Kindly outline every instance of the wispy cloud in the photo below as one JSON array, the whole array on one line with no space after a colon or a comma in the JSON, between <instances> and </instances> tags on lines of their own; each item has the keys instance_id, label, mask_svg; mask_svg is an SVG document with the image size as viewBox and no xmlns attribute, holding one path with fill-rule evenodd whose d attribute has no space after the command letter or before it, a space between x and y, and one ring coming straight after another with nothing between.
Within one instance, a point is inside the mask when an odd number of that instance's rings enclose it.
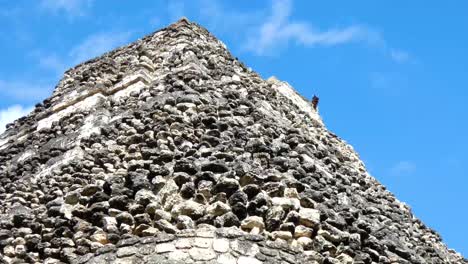
<instances>
[{"instance_id":1,"label":"wispy cloud","mask_svg":"<svg viewBox=\"0 0 468 264\"><path fill-rule=\"evenodd\" d=\"M230 32L246 32L246 29L257 26L259 24L263 21L265 16L268 14L267 10L259 9L255 10L243 11L242 12L234 9L227 8L218 1L214 0L198 0L199 12L198 17L203 18L203 24L208 26L210 30L224 32L228 32L232 35L237 35ZM243 38L244 36L237 36Z\"/></svg>"},{"instance_id":2,"label":"wispy cloud","mask_svg":"<svg viewBox=\"0 0 468 264\"><path fill-rule=\"evenodd\" d=\"M0 93L5 100L17 101L26 102L38 101L46 97L52 90L53 86L46 83L17 81L12 81L0 80Z\"/></svg>"},{"instance_id":3,"label":"wispy cloud","mask_svg":"<svg viewBox=\"0 0 468 264\"><path fill-rule=\"evenodd\" d=\"M414 162L408 161L400 161L394 165L390 170L391 175L396 176L402 176L409 175L415 172L416 170L416 165Z\"/></svg>"},{"instance_id":4,"label":"wispy cloud","mask_svg":"<svg viewBox=\"0 0 468 264\"><path fill-rule=\"evenodd\" d=\"M299 21L295 21L291 19L292 9L292 2L288 0L273 1L271 13L263 23L259 25L257 30L253 31L248 38L247 44L246 48L258 55L266 55L270 54L278 48L291 43L307 46L317 46L315 45L330 46L352 42L361 41L372 43L377 43L382 41L380 34L366 27L359 25L354 25L338 28L333 28L325 30L320 30L308 23Z\"/></svg>"},{"instance_id":5,"label":"wispy cloud","mask_svg":"<svg viewBox=\"0 0 468 264\"><path fill-rule=\"evenodd\" d=\"M14 105L4 109L0 109L0 134L4 132L6 128L6 125L23 116L24 116L32 111L34 109L31 107L26 107L26 108L20 105Z\"/></svg>"},{"instance_id":6,"label":"wispy cloud","mask_svg":"<svg viewBox=\"0 0 468 264\"><path fill-rule=\"evenodd\" d=\"M281 50L289 45L295 45L307 47L325 46L325 47L341 45L352 43L360 43L381 51L384 56L400 63L406 63L411 57L409 53L399 49L392 49L379 30L365 24L352 24L327 28L321 28L309 22L293 19L293 0L271 0L269 7L246 11L242 11L227 7L225 3L217 0L196 0L190 1L176 0L167 2L166 9L170 20L174 21L183 16L194 17L213 32L218 33L228 33L236 39L235 43L242 43L238 49L245 52L250 52L259 56L278 54ZM152 18L149 24L154 24ZM232 32L238 33L233 36ZM159 22L159 17L155 18Z\"/></svg>"},{"instance_id":7,"label":"wispy cloud","mask_svg":"<svg viewBox=\"0 0 468 264\"><path fill-rule=\"evenodd\" d=\"M53 54L49 54L47 55L40 55L38 56L39 62L38 60L39 66L40 66L46 69L49 69L57 73L57 74L61 74L66 70L66 66L64 62L57 55Z\"/></svg>"},{"instance_id":8,"label":"wispy cloud","mask_svg":"<svg viewBox=\"0 0 468 264\"><path fill-rule=\"evenodd\" d=\"M245 42L245 40L247 29L260 24L267 14L264 9L254 9L247 11L244 10L240 11L226 6L226 2L215 0L192 0L188 1L180 0L167 1L166 10L170 22L174 22L182 17L187 17L190 19L194 19L199 23L206 27L212 32L216 34L223 33L229 33L230 36L238 40L239 44ZM154 20L160 22L161 18L159 16L150 19L150 24L154 25ZM232 34L232 32L236 32L236 34Z\"/></svg>"},{"instance_id":9,"label":"wispy cloud","mask_svg":"<svg viewBox=\"0 0 468 264\"><path fill-rule=\"evenodd\" d=\"M70 18L78 17L86 15L89 11L93 3L93 0L42 0L40 3L40 7L45 10L57 14L63 12Z\"/></svg>"},{"instance_id":10,"label":"wispy cloud","mask_svg":"<svg viewBox=\"0 0 468 264\"><path fill-rule=\"evenodd\" d=\"M92 58L102 54L128 42L132 32L103 32L91 35L85 39L79 44L71 49L70 53L68 55L71 60L71 63L76 64Z\"/></svg>"},{"instance_id":11,"label":"wispy cloud","mask_svg":"<svg viewBox=\"0 0 468 264\"><path fill-rule=\"evenodd\" d=\"M411 59L411 57L409 53L405 51L401 50L393 49L390 50L390 55L392 59L396 62L401 63L405 63L410 61Z\"/></svg>"},{"instance_id":12,"label":"wispy cloud","mask_svg":"<svg viewBox=\"0 0 468 264\"><path fill-rule=\"evenodd\" d=\"M68 53L60 57L59 55L51 53L42 53L38 52L37 56L39 65L45 69L52 70L55 74L60 75L68 68L93 58L129 42L132 33L129 30L124 32L102 32L93 34L85 38L83 41L72 47Z\"/></svg>"}]
</instances>

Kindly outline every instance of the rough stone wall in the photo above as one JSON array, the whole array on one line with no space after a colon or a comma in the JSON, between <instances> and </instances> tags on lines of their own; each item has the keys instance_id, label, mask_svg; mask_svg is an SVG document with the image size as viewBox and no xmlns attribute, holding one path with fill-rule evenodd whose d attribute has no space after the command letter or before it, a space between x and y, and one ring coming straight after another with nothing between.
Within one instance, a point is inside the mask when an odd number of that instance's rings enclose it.
<instances>
[{"instance_id":1,"label":"rough stone wall","mask_svg":"<svg viewBox=\"0 0 468 264\"><path fill-rule=\"evenodd\" d=\"M309 255L304 255L300 248L294 248L283 241L266 241L264 236L244 233L235 228L229 228L211 229L207 229L189 230L181 231L174 235L162 233L152 237L137 238L122 240L116 245L109 245L101 248L94 254L89 254L76 259L76 263L165 263L169 264L186 263L258 264L265 263L296 263L306 261L305 263L318 263Z\"/></svg>"},{"instance_id":2,"label":"rough stone wall","mask_svg":"<svg viewBox=\"0 0 468 264\"><path fill-rule=\"evenodd\" d=\"M155 263L203 263L207 262L234 263L301 263L466 263L459 254L447 249L438 235L413 216L410 210L370 176L352 147L327 130L316 111L287 84L272 78L266 81L231 56L222 43L196 24L183 20L136 42L69 70L59 83L52 97L37 105L34 112L12 124L0 139L0 258L6 263L72 263L76 262L115 263L137 263L147 261ZM229 248L225 253L215 249L229 238ZM177 247L188 239L194 242L189 248Z\"/></svg>"}]
</instances>

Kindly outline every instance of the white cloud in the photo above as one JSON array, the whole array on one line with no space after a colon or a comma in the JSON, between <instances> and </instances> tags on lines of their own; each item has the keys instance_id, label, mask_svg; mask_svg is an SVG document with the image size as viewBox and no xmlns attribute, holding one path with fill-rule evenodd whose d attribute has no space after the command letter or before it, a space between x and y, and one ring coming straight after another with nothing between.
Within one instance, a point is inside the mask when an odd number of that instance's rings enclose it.
<instances>
[{"instance_id":1,"label":"white cloud","mask_svg":"<svg viewBox=\"0 0 468 264\"><path fill-rule=\"evenodd\" d=\"M410 161L400 161L393 166L390 171L393 176L400 176L409 175L415 172L416 170L416 164Z\"/></svg>"},{"instance_id":2,"label":"white cloud","mask_svg":"<svg viewBox=\"0 0 468 264\"><path fill-rule=\"evenodd\" d=\"M60 77L66 69L93 58L129 42L132 33L127 31L128 32L102 32L93 34L85 38L82 42L71 48L69 52L61 57L56 54L48 54L37 52L38 61L40 66L46 69L54 71Z\"/></svg>"},{"instance_id":3,"label":"white cloud","mask_svg":"<svg viewBox=\"0 0 468 264\"><path fill-rule=\"evenodd\" d=\"M258 55L262 55L269 54L282 45L286 45L291 42L301 45L308 46L320 45L329 46L347 43L357 41L362 41L374 44L382 42L380 34L366 27L358 25L353 25L340 28L333 28L322 31L305 22L293 21L290 18L292 11L292 2L288 0L273 1L271 13L266 20L258 28L251 33L248 39L246 48Z\"/></svg>"},{"instance_id":4,"label":"white cloud","mask_svg":"<svg viewBox=\"0 0 468 264\"><path fill-rule=\"evenodd\" d=\"M231 32L245 32L249 28L256 26L263 21L267 13L265 10L258 9L258 10L245 11L239 12L239 11L224 7L222 4L215 0L197 0L199 8L196 9L199 10L198 18L202 19L203 24L208 26L210 30L217 31L226 32L235 37L246 37L244 36L237 36Z\"/></svg>"},{"instance_id":5,"label":"white cloud","mask_svg":"<svg viewBox=\"0 0 468 264\"><path fill-rule=\"evenodd\" d=\"M105 32L103 33L97 33L89 36L82 42L76 46L72 48L68 55L71 60L72 64L80 63L109 51L122 45L129 41L131 34L130 32Z\"/></svg>"},{"instance_id":6,"label":"white cloud","mask_svg":"<svg viewBox=\"0 0 468 264\"><path fill-rule=\"evenodd\" d=\"M92 5L93 0L42 0L39 5L45 10L55 13L65 12L70 18L84 16L88 12Z\"/></svg>"},{"instance_id":7,"label":"white cloud","mask_svg":"<svg viewBox=\"0 0 468 264\"><path fill-rule=\"evenodd\" d=\"M293 19L293 0L271 0L271 5L266 9L258 9L251 11L237 10L224 6L223 2L215 0L195 0L191 1L176 0L167 2L166 9L171 23L183 16L196 17L199 22L209 28L214 33L227 33L234 38L236 43L242 43L239 49L259 55L271 55L291 44L300 45L308 47L321 46L336 46L356 42L367 45L381 51L383 55L401 63L407 62L410 57L409 53L404 51L390 48L380 31L363 24L353 24L337 27L321 29L310 23ZM149 21L153 25L153 20L160 21L158 16Z\"/></svg>"},{"instance_id":8,"label":"white cloud","mask_svg":"<svg viewBox=\"0 0 468 264\"><path fill-rule=\"evenodd\" d=\"M64 63L57 55L53 54L51 55L47 55L39 56L39 65L44 68L52 70L58 74L62 74L65 70L66 69L66 65Z\"/></svg>"},{"instance_id":9,"label":"white cloud","mask_svg":"<svg viewBox=\"0 0 468 264\"><path fill-rule=\"evenodd\" d=\"M390 55L393 60L399 63L403 63L408 62L411 60L410 54L408 52L401 50L393 49L391 50L390 51Z\"/></svg>"},{"instance_id":10,"label":"white cloud","mask_svg":"<svg viewBox=\"0 0 468 264\"><path fill-rule=\"evenodd\" d=\"M213 33L229 33L230 36L244 41L246 29L259 24L264 19L267 12L262 9L258 9L246 11L239 11L225 6L226 2L217 0L171 0L166 2L166 7L167 17L171 23L177 21L182 17L186 17L194 20L207 28ZM150 25L154 26L155 25L154 21L161 22L161 16L156 16L150 19Z\"/></svg>"},{"instance_id":11,"label":"white cloud","mask_svg":"<svg viewBox=\"0 0 468 264\"><path fill-rule=\"evenodd\" d=\"M25 108L20 105L14 105L4 109L0 109L0 134L4 132L6 128L6 125L12 122L17 119L26 115L32 111L34 109L31 107L27 107Z\"/></svg>"},{"instance_id":12,"label":"white cloud","mask_svg":"<svg viewBox=\"0 0 468 264\"><path fill-rule=\"evenodd\" d=\"M17 100L22 101L38 101L44 98L50 93L53 87L44 83L38 83L40 82L35 83L31 82L11 81L0 80L0 93L2 96L2 98Z\"/></svg>"}]
</instances>

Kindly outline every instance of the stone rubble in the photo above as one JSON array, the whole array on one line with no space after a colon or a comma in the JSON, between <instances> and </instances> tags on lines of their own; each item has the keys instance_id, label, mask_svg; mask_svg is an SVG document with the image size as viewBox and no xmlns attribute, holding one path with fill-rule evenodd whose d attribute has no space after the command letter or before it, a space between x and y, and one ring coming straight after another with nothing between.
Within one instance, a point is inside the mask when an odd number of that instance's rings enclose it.
<instances>
[{"instance_id":1,"label":"stone rubble","mask_svg":"<svg viewBox=\"0 0 468 264\"><path fill-rule=\"evenodd\" d=\"M202 27L183 19L176 23L125 47L120 48L68 70L50 98L39 104L31 114L14 122L0 138L0 258L3 263L315 263L323 264L332 263L468 263L460 254L448 249L437 234L414 216L408 206L400 202L370 175L351 146L326 129L316 110L286 83L273 78L264 80L232 56L223 44Z\"/></svg>"}]
</instances>

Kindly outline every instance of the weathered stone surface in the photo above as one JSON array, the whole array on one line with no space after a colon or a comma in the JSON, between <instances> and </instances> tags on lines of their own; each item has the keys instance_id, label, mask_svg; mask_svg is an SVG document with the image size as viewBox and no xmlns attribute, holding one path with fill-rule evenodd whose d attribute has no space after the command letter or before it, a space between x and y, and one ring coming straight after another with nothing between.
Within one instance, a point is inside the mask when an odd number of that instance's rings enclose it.
<instances>
[{"instance_id":1,"label":"weathered stone surface","mask_svg":"<svg viewBox=\"0 0 468 264\"><path fill-rule=\"evenodd\" d=\"M178 249L190 249L191 247L195 246L194 241L194 239L190 238L180 238L182 239L178 239L175 243L175 247Z\"/></svg>"},{"instance_id":2,"label":"weathered stone surface","mask_svg":"<svg viewBox=\"0 0 468 264\"><path fill-rule=\"evenodd\" d=\"M294 235L296 238L303 237L312 237L313 230L310 228L306 227L302 225L297 225L299 226L296 226L294 231Z\"/></svg>"},{"instance_id":3,"label":"weathered stone surface","mask_svg":"<svg viewBox=\"0 0 468 264\"><path fill-rule=\"evenodd\" d=\"M217 239L213 241L213 248L216 252L221 253L225 253L229 251L229 240L225 239Z\"/></svg>"},{"instance_id":4,"label":"weathered stone surface","mask_svg":"<svg viewBox=\"0 0 468 264\"><path fill-rule=\"evenodd\" d=\"M211 248L213 241L213 239L207 238L195 238L193 241L194 244L193 245L197 247L204 248Z\"/></svg>"},{"instance_id":5,"label":"weathered stone surface","mask_svg":"<svg viewBox=\"0 0 468 264\"><path fill-rule=\"evenodd\" d=\"M287 241L292 239L293 237L291 233L292 232L286 231L275 231L273 232L272 233L272 238L275 239L282 239Z\"/></svg>"},{"instance_id":6,"label":"weathered stone surface","mask_svg":"<svg viewBox=\"0 0 468 264\"><path fill-rule=\"evenodd\" d=\"M217 255L216 254L213 250L209 249L197 248L195 247L189 250L190 257L191 256L194 260L199 261L208 261L216 258Z\"/></svg>"},{"instance_id":7,"label":"weathered stone surface","mask_svg":"<svg viewBox=\"0 0 468 264\"><path fill-rule=\"evenodd\" d=\"M265 80L231 55L223 44L202 27L185 19L129 45L67 70L51 97L38 104L29 115L14 122L0 137L0 262L13 263L342 263L467 263L460 255L447 249L439 236L414 217L410 210L370 176L353 148L326 129L316 109L289 85L274 78Z\"/></svg>"},{"instance_id":8,"label":"weathered stone surface","mask_svg":"<svg viewBox=\"0 0 468 264\"><path fill-rule=\"evenodd\" d=\"M262 231L265 227L264 223L262 218L257 216L250 216L242 221L241 225L242 229L247 230L249 231L254 230L254 233L258 233Z\"/></svg>"},{"instance_id":9,"label":"weathered stone surface","mask_svg":"<svg viewBox=\"0 0 468 264\"><path fill-rule=\"evenodd\" d=\"M117 250L117 257L121 258L124 257L130 256L136 254L137 252L135 247L122 247Z\"/></svg>"},{"instance_id":10,"label":"weathered stone surface","mask_svg":"<svg viewBox=\"0 0 468 264\"><path fill-rule=\"evenodd\" d=\"M240 264L262 264L262 262L257 259L256 259L252 257L246 257L242 256L238 259L237 263Z\"/></svg>"},{"instance_id":11,"label":"weathered stone surface","mask_svg":"<svg viewBox=\"0 0 468 264\"><path fill-rule=\"evenodd\" d=\"M311 248L313 244L313 240L311 238L307 237L299 237L297 240L298 243L302 248L307 249L311 249Z\"/></svg>"},{"instance_id":12,"label":"weathered stone surface","mask_svg":"<svg viewBox=\"0 0 468 264\"><path fill-rule=\"evenodd\" d=\"M255 256L259 251L259 246L249 241L239 240L233 240L230 245L232 250L242 255L251 256Z\"/></svg>"},{"instance_id":13,"label":"weathered stone surface","mask_svg":"<svg viewBox=\"0 0 468 264\"><path fill-rule=\"evenodd\" d=\"M308 227L317 227L320 223L320 211L314 209L306 208L301 208L300 212L299 210L300 223Z\"/></svg>"},{"instance_id":14,"label":"weathered stone surface","mask_svg":"<svg viewBox=\"0 0 468 264\"><path fill-rule=\"evenodd\" d=\"M216 202L210 205L206 208L206 213L210 215L216 216L220 216L230 211L230 209L229 205L219 201L216 201Z\"/></svg>"},{"instance_id":15,"label":"weathered stone surface","mask_svg":"<svg viewBox=\"0 0 468 264\"><path fill-rule=\"evenodd\" d=\"M180 215L185 215L190 217L193 219L197 219L203 216L205 210L205 206L196 202L189 200L185 201L183 201L183 202L174 206L171 212L174 217L176 217Z\"/></svg>"},{"instance_id":16,"label":"weathered stone surface","mask_svg":"<svg viewBox=\"0 0 468 264\"><path fill-rule=\"evenodd\" d=\"M165 243L157 244L155 249L157 254L169 252L176 250L176 248L174 244L170 242L171 243Z\"/></svg>"},{"instance_id":17,"label":"weathered stone surface","mask_svg":"<svg viewBox=\"0 0 468 264\"><path fill-rule=\"evenodd\" d=\"M237 259L230 254L228 252L227 254L223 254L219 255L217 259L217 263L230 264L235 264L237 263Z\"/></svg>"}]
</instances>

